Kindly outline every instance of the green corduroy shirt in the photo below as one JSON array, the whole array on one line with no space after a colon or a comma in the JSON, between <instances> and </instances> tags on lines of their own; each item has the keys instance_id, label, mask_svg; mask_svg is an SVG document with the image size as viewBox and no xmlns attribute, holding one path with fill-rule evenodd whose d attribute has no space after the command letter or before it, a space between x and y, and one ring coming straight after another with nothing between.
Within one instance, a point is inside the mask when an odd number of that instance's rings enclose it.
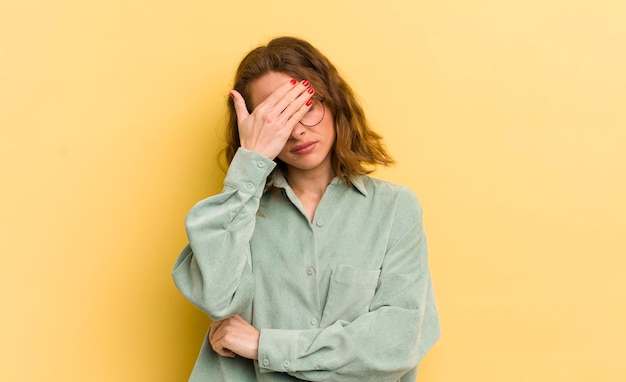
<instances>
[{"instance_id":1,"label":"green corduroy shirt","mask_svg":"<svg viewBox=\"0 0 626 382\"><path fill-rule=\"evenodd\" d=\"M254 381L415 381L418 363L440 336L439 320L428 266L426 241L422 221L422 210L416 197L408 188L364 176L345 182L335 178L328 186L310 222L300 202L279 171L272 173L276 163L259 154L239 148L229 168L222 192L197 203L187 215L186 224L189 243L180 254L173 269L174 282L185 297L216 321L238 314L260 331L258 362L240 357L230 358L218 356L205 339L189 381L247 382Z\"/></svg>"}]
</instances>

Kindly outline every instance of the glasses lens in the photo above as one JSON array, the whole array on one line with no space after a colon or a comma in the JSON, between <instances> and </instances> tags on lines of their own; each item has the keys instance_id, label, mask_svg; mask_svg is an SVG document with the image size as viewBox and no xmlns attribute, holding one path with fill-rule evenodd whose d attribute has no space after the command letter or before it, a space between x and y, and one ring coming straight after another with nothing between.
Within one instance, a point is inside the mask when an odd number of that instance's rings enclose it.
<instances>
[{"instance_id":1,"label":"glasses lens","mask_svg":"<svg viewBox=\"0 0 626 382\"><path fill-rule=\"evenodd\" d=\"M304 115L300 121L300 123L304 125L309 127L317 125L323 120L325 112L325 108L322 100L313 99L313 103L309 109L309 111Z\"/></svg>"}]
</instances>

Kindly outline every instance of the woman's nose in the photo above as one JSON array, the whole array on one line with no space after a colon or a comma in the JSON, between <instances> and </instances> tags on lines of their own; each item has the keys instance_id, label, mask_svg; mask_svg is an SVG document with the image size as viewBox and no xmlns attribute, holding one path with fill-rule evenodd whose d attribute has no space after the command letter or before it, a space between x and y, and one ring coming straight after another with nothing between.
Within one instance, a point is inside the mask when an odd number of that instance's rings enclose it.
<instances>
[{"instance_id":1,"label":"woman's nose","mask_svg":"<svg viewBox=\"0 0 626 382\"><path fill-rule=\"evenodd\" d=\"M304 135L306 131L306 127L299 123L297 123L292 130L290 137L290 138L295 140L299 139Z\"/></svg>"}]
</instances>

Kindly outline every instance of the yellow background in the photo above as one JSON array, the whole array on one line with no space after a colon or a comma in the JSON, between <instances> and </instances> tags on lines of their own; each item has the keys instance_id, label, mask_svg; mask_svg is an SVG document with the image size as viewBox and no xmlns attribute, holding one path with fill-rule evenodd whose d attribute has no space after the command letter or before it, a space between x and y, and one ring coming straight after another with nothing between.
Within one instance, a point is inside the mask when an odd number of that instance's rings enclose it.
<instances>
[{"instance_id":1,"label":"yellow background","mask_svg":"<svg viewBox=\"0 0 626 382\"><path fill-rule=\"evenodd\" d=\"M178 294L168 273L186 239L182 220L193 203L220 190L223 176L214 161L225 110L224 104L236 64L249 49L283 33L307 38L330 57L353 86L399 164L376 175L412 187L422 199L431 253L431 262L444 335L420 366L421 381L626 381L626 276L626 49L626 2L620 0L436 1L291 1L5 0L0 2L0 251L1 256L0 381L186 381L209 321Z\"/></svg>"}]
</instances>

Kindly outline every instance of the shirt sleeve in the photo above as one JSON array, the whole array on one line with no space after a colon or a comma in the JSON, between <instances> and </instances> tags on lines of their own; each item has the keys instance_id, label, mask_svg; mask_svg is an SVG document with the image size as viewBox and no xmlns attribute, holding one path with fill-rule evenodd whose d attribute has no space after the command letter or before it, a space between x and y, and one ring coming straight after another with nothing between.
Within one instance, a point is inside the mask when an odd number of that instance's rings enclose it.
<instances>
[{"instance_id":1,"label":"shirt sleeve","mask_svg":"<svg viewBox=\"0 0 626 382\"><path fill-rule=\"evenodd\" d=\"M396 206L396 216L392 229L392 240L388 245L381 271L378 288L371 302L369 312L351 322L339 321L323 329L297 330L265 329L261 331L259 346L259 367L261 372L284 372L303 380L314 381L330 380L337 381L395 381L415 367L440 336L439 319L427 259L427 247L423 228L421 207L413 193L407 190Z\"/></svg>"},{"instance_id":2,"label":"shirt sleeve","mask_svg":"<svg viewBox=\"0 0 626 382\"><path fill-rule=\"evenodd\" d=\"M250 240L254 231L256 216L267 177L277 164L258 153L239 148L232 161L226 176L222 192L197 203L188 214L185 222L189 243L180 254L174 266L172 273L176 286L187 299L215 320L219 320L238 314L242 314L251 304L254 289L251 267Z\"/></svg>"}]
</instances>

